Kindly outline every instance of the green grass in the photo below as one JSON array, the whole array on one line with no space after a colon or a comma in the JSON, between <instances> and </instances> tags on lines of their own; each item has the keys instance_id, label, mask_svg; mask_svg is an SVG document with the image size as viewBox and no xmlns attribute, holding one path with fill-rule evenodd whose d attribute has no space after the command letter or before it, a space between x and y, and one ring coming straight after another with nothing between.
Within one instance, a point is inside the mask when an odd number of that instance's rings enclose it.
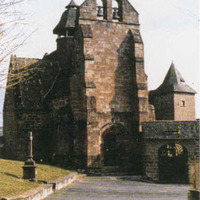
<instances>
[{"instance_id":1,"label":"green grass","mask_svg":"<svg viewBox=\"0 0 200 200\"><path fill-rule=\"evenodd\" d=\"M23 162L10 160L0 159L0 198L22 194L26 191L40 186L41 184L40 183L32 182L22 179L23 170L22 167L24 164ZM48 182L53 181L60 177L62 177L69 174L71 172L70 171L60 168L47 165L37 164L37 180L40 180Z\"/></svg>"}]
</instances>

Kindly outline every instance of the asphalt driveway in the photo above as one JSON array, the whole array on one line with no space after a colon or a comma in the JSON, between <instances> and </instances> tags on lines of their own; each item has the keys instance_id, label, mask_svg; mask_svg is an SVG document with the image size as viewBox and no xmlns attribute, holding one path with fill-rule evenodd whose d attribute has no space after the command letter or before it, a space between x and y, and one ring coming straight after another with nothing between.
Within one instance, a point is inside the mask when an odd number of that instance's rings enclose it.
<instances>
[{"instance_id":1,"label":"asphalt driveway","mask_svg":"<svg viewBox=\"0 0 200 200\"><path fill-rule=\"evenodd\" d=\"M150 200L187 200L187 194L190 187L189 185L179 185L161 184L149 183L138 181L133 177L85 177L75 182L69 186L50 196L45 200Z\"/></svg>"}]
</instances>

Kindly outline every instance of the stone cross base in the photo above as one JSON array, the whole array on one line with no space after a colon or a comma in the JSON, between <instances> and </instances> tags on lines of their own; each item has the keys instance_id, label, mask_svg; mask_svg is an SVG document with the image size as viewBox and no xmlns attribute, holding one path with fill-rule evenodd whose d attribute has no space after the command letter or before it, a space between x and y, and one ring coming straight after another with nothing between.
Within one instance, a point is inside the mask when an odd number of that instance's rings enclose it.
<instances>
[{"instance_id":1,"label":"stone cross base","mask_svg":"<svg viewBox=\"0 0 200 200\"><path fill-rule=\"evenodd\" d=\"M37 175L37 169L35 168L37 168L33 162L32 166L31 164L28 165L25 161L25 165L23 167L23 179L27 179L32 180L36 179Z\"/></svg>"}]
</instances>

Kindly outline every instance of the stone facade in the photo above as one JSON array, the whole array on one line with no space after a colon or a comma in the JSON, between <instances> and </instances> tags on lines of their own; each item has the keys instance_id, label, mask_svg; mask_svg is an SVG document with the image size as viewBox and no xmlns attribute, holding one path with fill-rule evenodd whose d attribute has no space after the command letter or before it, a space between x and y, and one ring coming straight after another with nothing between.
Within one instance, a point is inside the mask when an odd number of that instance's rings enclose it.
<instances>
[{"instance_id":1,"label":"stone facade","mask_svg":"<svg viewBox=\"0 0 200 200\"><path fill-rule=\"evenodd\" d=\"M102 0L103 7L98 7L95 0L86 0L81 6L77 6L72 0L61 17L60 21L53 31L57 36L57 49L50 54L46 54L42 59L33 59L19 58L15 56L11 57L8 79L14 86L7 89L5 99L4 110L5 156L25 160L28 140L28 131L32 131L34 136L34 159L38 161L51 162L62 166L88 169L88 173L101 173L101 170L107 166L117 167L122 171L134 174L143 174L145 169L143 159L148 160L148 153L143 149L148 149L152 145L146 134L148 134L146 122L151 121L149 128L155 120L164 119L174 119L174 105L179 101L185 101L190 109L193 105L193 94L184 94L184 99L178 94L165 93L163 98L156 93L150 94L150 105L147 83L147 76L144 70L144 45L141 37L138 13L127 0L117 0L118 8L113 8L113 0ZM19 78L19 83L15 84L16 79L12 80L13 75L19 74L24 71L23 78ZM186 115L188 110L179 110L177 106L176 116ZM194 108L186 120L194 120ZM156 174L157 167L149 167ZM153 157L156 165L157 158L151 150ZM148 176L154 177L150 172L146 167ZM159 143L160 139L154 138L155 144ZM177 116L176 120L184 120ZM155 122L158 126L158 131L161 125ZM142 122L144 127L144 132L142 132ZM166 108L161 107L164 103Z\"/></svg>"},{"instance_id":2,"label":"stone facade","mask_svg":"<svg viewBox=\"0 0 200 200\"><path fill-rule=\"evenodd\" d=\"M102 132L101 130L105 127L110 128L118 125L123 126L123 130L121 133L126 141L130 141L133 135L139 133L139 125L143 121L148 119L148 102L147 77L144 71L144 66L143 43L139 31L138 16L132 7L129 8L129 13L133 12L134 18L128 19L126 11L122 12L122 18L120 22L112 22L112 1L107 1L107 3L106 14L105 20L93 20L97 18L95 1L87 1L80 7L80 19L79 23L81 24L80 31L83 35L83 39L82 43L84 47L83 57L84 56L83 68L86 70L83 75L85 83L85 92L87 104L87 141L87 157L88 155L87 165L91 167L101 167L102 163L97 159L101 156L102 136L106 131ZM123 145L129 150L128 144L124 143ZM77 107L74 103L73 110L77 109ZM89 16L88 11L91 15L93 12L93 16ZM90 4L89 8L84 6ZM78 70L74 77L78 75ZM80 61L80 58L75 59ZM116 139L122 142L122 140ZM122 144L118 144L120 147Z\"/></svg>"}]
</instances>

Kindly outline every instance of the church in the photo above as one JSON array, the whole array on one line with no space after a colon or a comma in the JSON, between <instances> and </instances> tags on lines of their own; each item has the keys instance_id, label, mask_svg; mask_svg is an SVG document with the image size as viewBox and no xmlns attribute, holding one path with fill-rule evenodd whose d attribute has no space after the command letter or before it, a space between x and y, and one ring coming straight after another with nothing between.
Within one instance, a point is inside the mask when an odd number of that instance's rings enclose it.
<instances>
[{"instance_id":1,"label":"church","mask_svg":"<svg viewBox=\"0 0 200 200\"><path fill-rule=\"evenodd\" d=\"M8 80L13 86L7 88L4 106L4 131L5 147L4 151L5 157L23 160L27 157L28 139L28 130L33 132L34 159L38 162L44 162L77 169L85 169L89 175L121 174L144 175L152 179L162 182L175 182L182 183L188 182L188 164L193 162L194 156L198 156L199 140L199 122L195 118L195 92L186 82L172 62L166 77L160 87L153 91L148 91L147 76L144 69L144 46L140 31L138 13L128 0L86 0L79 6L72 0L67 6L59 22L52 32L57 35L57 49L49 54L45 54L42 59L22 58L12 55L10 61Z\"/></svg>"}]
</instances>

